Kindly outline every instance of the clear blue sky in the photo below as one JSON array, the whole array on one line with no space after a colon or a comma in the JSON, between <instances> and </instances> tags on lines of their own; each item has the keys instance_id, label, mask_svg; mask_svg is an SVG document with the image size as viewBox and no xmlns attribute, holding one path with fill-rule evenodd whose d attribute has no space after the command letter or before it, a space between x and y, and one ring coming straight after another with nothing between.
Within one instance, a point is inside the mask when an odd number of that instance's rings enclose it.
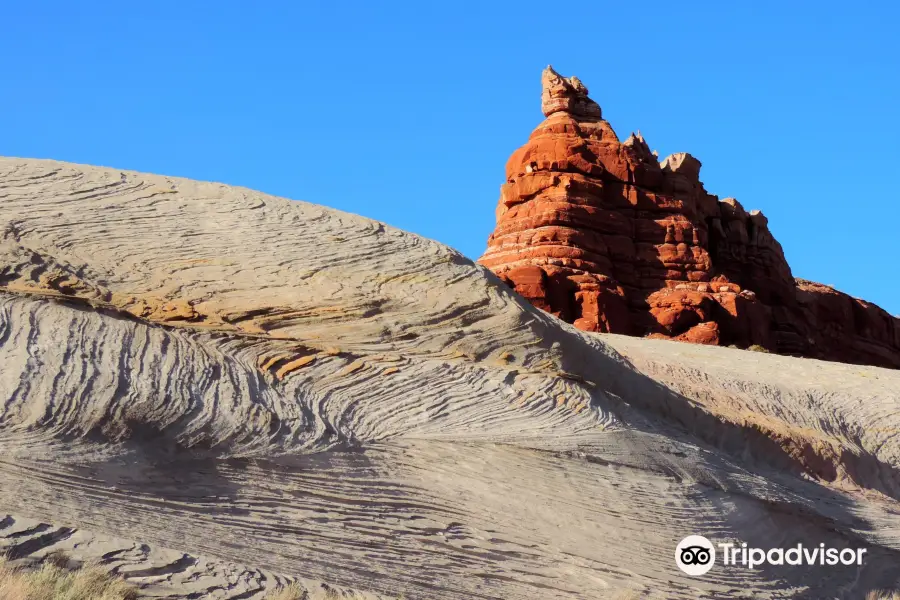
<instances>
[{"instance_id":1,"label":"clear blue sky","mask_svg":"<svg viewBox=\"0 0 900 600\"><path fill-rule=\"evenodd\" d=\"M0 3L0 155L50 158L237 184L362 214L449 244L477 259L494 224L494 210L507 159L541 119L539 71L547 64L583 80L622 139L638 128L661 155L688 150L703 162L701 177L713 194L736 197L749 209L763 209L797 276L828 283L900 315L900 208L897 147L900 136L900 10L895 2L765 1L743 2L480 2L91 2L33 1Z\"/></svg>"}]
</instances>

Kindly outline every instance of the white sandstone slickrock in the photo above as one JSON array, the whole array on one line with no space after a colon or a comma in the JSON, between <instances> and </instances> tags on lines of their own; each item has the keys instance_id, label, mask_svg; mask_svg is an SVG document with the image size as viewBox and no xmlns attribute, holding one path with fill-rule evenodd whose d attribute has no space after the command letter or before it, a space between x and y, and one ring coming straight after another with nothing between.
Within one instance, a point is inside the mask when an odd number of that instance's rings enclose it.
<instances>
[{"instance_id":1,"label":"white sandstone slickrock","mask_svg":"<svg viewBox=\"0 0 900 600\"><path fill-rule=\"evenodd\" d=\"M275 584L296 579L314 598L353 589L373 597L453 599L611 598L630 588L653 598L860 597L870 589L900 586L900 475L900 374L888 370L580 332L524 302L487 271L445 246L361 217L235 187L48 161L0 158L0 479L0 527L0 547L23 559L39 559L57 548L84 559L104 554L149 597L262 598ZM696 580L676 569L672 556L678 540L691 533L763 547L803 544L870 548L863 568L716 569Z\"/></svg>"}]
</instances>

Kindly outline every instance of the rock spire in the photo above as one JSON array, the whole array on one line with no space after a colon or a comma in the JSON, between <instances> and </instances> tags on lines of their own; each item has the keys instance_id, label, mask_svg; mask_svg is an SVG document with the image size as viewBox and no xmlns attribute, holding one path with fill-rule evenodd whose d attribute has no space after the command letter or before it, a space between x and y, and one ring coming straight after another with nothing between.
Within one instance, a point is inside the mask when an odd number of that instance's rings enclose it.
<instances>
[{"instance_id":1,"label":"rock spire","mask_svg":"<svg viewBox=\"0 0 900 600\"><path fill-rule=\"evenodd\" d=\"M578 77L563 77L549 66L542 73L541 107L546 118L508 161L496 213L498 222L480 261L535 305L585 330L670 338L697 343L763 347L773 352L900 368L900 320L871 304L818 284L795 279L780 246L769 230L767 218L759 211L746 211L738 201L709 194L700 179L701 161L687 153L676 153L660 161L639 132L622 143Z\"/></svg>"}]
</instances>

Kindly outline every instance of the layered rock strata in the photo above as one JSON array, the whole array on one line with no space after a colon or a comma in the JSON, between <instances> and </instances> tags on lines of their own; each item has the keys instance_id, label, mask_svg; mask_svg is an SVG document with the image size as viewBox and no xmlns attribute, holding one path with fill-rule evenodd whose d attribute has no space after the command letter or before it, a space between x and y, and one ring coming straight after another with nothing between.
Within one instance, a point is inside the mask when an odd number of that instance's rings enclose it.
<instances>
[{"instance_id":1,"label":"layered rock strata","mask_svg":"<svg viewBox=\"0 0 900 600\"><path fill-rule=\"evenodd\" d=\"M340 598L462 600L747 598L862 598L874 590L900 589L900 397L900 372L578 331L530 304L453 249L359 216L241 188L82 165L0 157L0 553L23 565L67 557L75 564L98 562L138 587L141 598L260 600L291 580L305 600ZM672 567L673 549L686 532L708 533L715 540L743 540L751 547L867 547L864 566L713 569L700 579Z\"/></svg>"},{"instance_id":2,"label":"layered rock strata","mask_svg":"<svg viewBox=\"0 0 900 600\"><path fill-rule=\"evenodd\" d=\"M546 118L509 160L497 210L497 224L480 261L535 305L584 330L661 337L713 345L760 346L774 352L846 362L900 368L900 320L876 306L824 286L794 278L781 247L768 228L767 218L759 211L748 211L734 198L721 199L707 192L699 178L701 162L687 153L672 154L660 162L639 132L621 142L582 82L574 77L564 78L549 67L542 73L542 109Z\"/></svg>"}]
</instances>

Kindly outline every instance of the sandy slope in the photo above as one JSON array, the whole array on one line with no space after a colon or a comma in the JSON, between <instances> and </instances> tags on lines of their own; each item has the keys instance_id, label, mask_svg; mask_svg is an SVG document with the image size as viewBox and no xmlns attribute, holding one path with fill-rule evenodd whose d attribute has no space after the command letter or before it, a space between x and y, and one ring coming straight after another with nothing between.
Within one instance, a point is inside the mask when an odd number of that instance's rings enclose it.
<instances>
[{"instance_id":1,"label":"sandy slope","mask_svg":"<svg viewBox=\"0 0 900 600\"><path fill-rule=\"evenodd\" d=\"M447 247L360 217L228 186L44 161L0 159L0 490L0 545L27 559L62 547L78 557L104 556L152 597L258 598L278 580L298 578L315 598L330 589L431 599L612 598L628 588L656 598L858 598L874 587L900 586L899 374L893 371L579 332L521 301L487 272ZM867 547L864 567L770 567L753 571L718 566L702 579L689 578L673 565L675 543L691 532L766 547L797 544Z\"/></svg>"}]
</instances>

